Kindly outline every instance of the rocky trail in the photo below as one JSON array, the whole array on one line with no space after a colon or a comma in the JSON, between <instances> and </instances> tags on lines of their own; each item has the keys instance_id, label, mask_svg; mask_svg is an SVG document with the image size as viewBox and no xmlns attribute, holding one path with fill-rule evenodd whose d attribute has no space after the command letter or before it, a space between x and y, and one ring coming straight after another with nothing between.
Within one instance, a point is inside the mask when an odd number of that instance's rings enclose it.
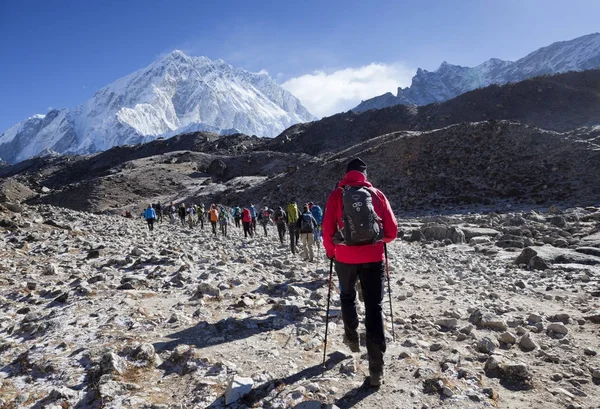
<instances>
[{"instance_id":1,"label":"rocky trail","mask_svg":"<svg viewBox=\"0 0 600 409\"><path fill-rule=\"evenodd\" d=\"M0 205L0 408L326 408L591 408L600 406L600 210L596 207L445 216L401 219L404 236L389 246L395 337L392 341L392 322L386 293L384 307L388 337L385 382L379 390L365 388L363 382L368 372L365 347L355 355L343 344L339 297L334 279L329 329L327 370L321 367L327 296L328 263L321 248L319 262L307 263L278 242L274 226L267 237L243 238L241 231L230 226L230 236L213 238L207 229L190 229L162 222L151 233L143 220L91 214L45 205L33 206L13 205L10 210Z\"/></svg>"}]
</instances>

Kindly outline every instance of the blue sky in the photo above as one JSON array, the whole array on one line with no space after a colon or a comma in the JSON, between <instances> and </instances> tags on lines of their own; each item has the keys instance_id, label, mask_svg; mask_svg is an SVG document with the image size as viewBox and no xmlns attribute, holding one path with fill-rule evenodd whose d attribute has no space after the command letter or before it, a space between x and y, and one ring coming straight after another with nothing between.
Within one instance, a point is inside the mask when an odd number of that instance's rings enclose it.
<instances>
[{"instance_id":1,"label":"blue sky","mask_svg":"<svg viewBox=\"0 0 600 409\"><path fill-rule=\"evenodd\" d=\"M406 86L417 67L433 70L443 61L468 66L478 64L489 58L517 59L542 46L600 31L600 0L555 1L521 0L337 1L273 1L129 0L125 1L3 0L0 4L0 132L31 115L47 112L48 108L73 107L89 98L96 90L122 76L147 65L161 55L177 48L191 55L204 55L213 59L222 58L231 64L253 71L267 70L274 79L289 86L304 86L303 79L311 80L310 84L327 83L329 94L306 102L321 115L358 103L360 99L395 90L398 85Z\"/></svg>"}]
</instances>

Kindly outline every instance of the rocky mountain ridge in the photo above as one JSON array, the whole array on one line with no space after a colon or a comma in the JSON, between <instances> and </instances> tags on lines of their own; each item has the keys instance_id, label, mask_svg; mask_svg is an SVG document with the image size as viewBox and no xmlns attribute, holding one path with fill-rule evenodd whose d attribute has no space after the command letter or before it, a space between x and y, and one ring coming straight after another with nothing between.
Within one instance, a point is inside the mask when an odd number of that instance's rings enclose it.
<instances>
[{"instance_id":1,"label":"rocky mountain ridge","mask_svg":"<svg viewBox=\"0 0 600 409\"><path fill-rule=\"evenodd\" d=\"M363 101L353 111L358 112L363 112L370 109L377 109L397 105L424 105L448 100L469 91L495 84L502 84L521 81L536 76L600 68L600 33L594 33L571 40L557 42L537 50L514 62L493 58L475 67L464 67L443 62L438 69L432 72L420 68L413 78L411 86L403 89L399 88L396 96L389 93Z\"/></svg>"}]
</instances>

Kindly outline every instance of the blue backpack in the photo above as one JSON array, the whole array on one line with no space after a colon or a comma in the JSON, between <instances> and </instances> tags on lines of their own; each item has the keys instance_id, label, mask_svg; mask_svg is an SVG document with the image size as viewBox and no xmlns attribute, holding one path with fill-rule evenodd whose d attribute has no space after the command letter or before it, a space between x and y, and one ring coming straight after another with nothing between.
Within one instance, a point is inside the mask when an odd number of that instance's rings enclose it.
<instances>
[{"instance_id":1,"label":"blue backpack","mask_svg":"<svg viewBox=\"0 0 600 409\"><path fill-rule=\"evenodd\" d=\"M313 205L311 212L316 221L318 225L322 224L323 218L323 212L321 208L317 205Z\"/></svg>"}]
</instances>

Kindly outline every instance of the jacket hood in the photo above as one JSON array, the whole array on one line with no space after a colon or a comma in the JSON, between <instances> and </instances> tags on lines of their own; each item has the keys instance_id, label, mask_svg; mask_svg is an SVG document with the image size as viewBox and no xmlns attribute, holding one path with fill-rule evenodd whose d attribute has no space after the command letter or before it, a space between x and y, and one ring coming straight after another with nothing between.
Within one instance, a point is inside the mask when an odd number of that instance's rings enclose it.
<instances>
[{"instance_id":1,"label":"jacket hood","mask_svg":"<svg viewBox=\"0 0 600 409\"><path fill-rule=\"evenodd\" d=\"M354 170L347 172L343 180L339 182L338 187L348 186L357 186L372 187L372 185L367 179L366 175L359 171Z\"/></svg>"}]
</instances>

